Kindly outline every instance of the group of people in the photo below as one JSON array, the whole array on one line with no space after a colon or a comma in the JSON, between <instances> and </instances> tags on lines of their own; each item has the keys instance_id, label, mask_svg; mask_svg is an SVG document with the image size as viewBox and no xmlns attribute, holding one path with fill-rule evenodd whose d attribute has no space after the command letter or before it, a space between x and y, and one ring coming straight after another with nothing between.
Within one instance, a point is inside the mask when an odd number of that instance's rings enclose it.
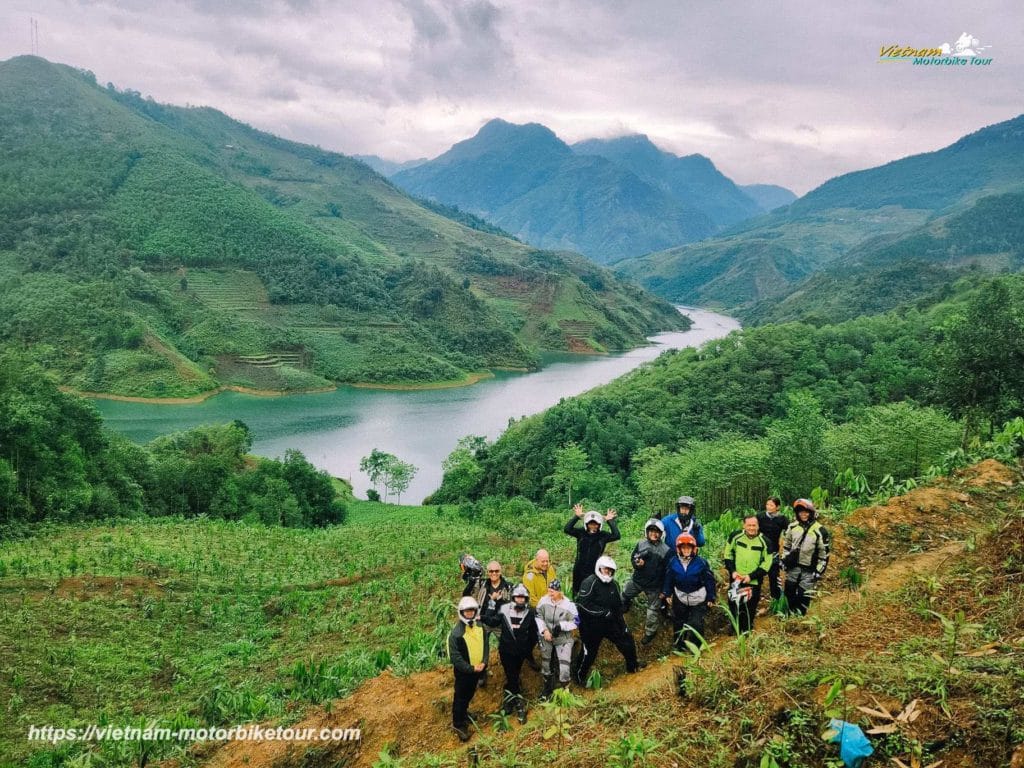
<instances>
[{"instance_id":1,"label":"group of people","mask_svg":"<svg viewBox=\"0 0 1024 768\"><path fill-rule=\"evenodd\" d=\"M469 706L477 688L487 684L490 637L497 634L499 658L505 674L502 712L526 722L526 699L522 693L521 672L524 663L539 669L545 683L540 698L549 698L556 686L585 685L603 640L609 640L624 657L627 673L637 672L643 665L624 617L641 594L647 599L641 645L653 642L667 615L672 623L675 649L683 650L688 642L703 645L705 616L717 601L717 581L709 562L698 554L707 541L692 496L681 496L669 516L646 520L643 536L631 553L632 574L621 589L616 579L617 564L603 552L608 544L621 539L614 508L602 515L576 504L563 532L577 540L569 600L546 551L541 548L526 566L521 582L514 585L503 576L501 564L492 560L485 568L470 554L460 556L460 569L465 585L458 607L459 621L449 634L448 647L455 674L452 726L462 741L469 739ZM829 561L830 537L810 499L795 500L792 520L781 511L781 500L769 498L762 513L745 517L742 528L728 537L721 559L727 575L726 603L737 633L751 632L758 614L763 585L768 582L770 595L791 613L805 615ZM574 659L573 651L577 632L583 648ZM540 665L533 658L534 648L540 649Z\"/></svg>"}]
</instances>

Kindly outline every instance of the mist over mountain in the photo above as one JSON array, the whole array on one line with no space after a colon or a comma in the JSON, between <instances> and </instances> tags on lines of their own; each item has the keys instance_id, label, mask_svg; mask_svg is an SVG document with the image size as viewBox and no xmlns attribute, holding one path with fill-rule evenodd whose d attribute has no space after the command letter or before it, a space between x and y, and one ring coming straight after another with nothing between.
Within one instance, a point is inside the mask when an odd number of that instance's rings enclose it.
<instances>
[{"instance_id":1,"label":"mist over mountain","mask_svg":"<svg viewBox=\"0 0 1024 768\"><path fill-rule=\"evenodd\" d=\"M427 162L428 158L419 158L406 161L393 161L385 159L376 155L352 155L355 159L360 160L385 177L389 177L403 170L410 169Z\"/></svg>"},{"instance_id":2,"label":"mist over mountain","mask_svg":"<svg viewBox=\"0 0 1024 768\"><path fill-rule=\"evenodd\" d=\"M752 185L741 185L740 189L757 204L763 212L770 212L775 209L789 204L797 199L797 195L787 188L778 185L766 184L754 184Z\"/></svg>"},{"instance_id":3,"label":"mist over mountain","mask_svg":"<svg viewBox=\"0 0 1024 768\"><path fill-rule=\"evenodd\" d=\"M955 228L985 217L993 207L1005 207L1012 198L986 199L1024 190L1024 115L974 132L941 150L900 159L879 167L851 173L830 180L782 209L743 223L704 241L617 262L616 270L668 298L701 305L742 308L789 293L801 280L826 267L856 264L879 268L899 265L912 259L935 262L934 253L954 254L960 262L974 261L979 267L1013 268L1014 258L972 258L990 255L988 242L975 227L970 237L955 237L947 248L943 220ZM1012 252L1019 246L1011 218L1002 218L999 229L1008 238L1002 251ZM952 215L969 213L976 204L983 207L965 219L943 219Z\"/></svg>"},{"instance_id":4,"label":"mist over mountain","mask_svg":"<svg viewBox=\"0 0 1024 768\"><path fill-rule=\"evenodd\" d=\"M571 145L575 153L582 155L594 155L603 157L631 171L643 180L668 193L680 202L699 208L720 228L745 220L765 211L751 197L718 170L707 156L696 154L680 157L658 148L644 135L634 135L610 139L590 139Z\"/></svg>"},{"instance_id":5,"label":"mist over mountain","mask_svg":"<svg viewBox=\"0 0 1024 768\"><path fill-rule=\"evenodd\" d=\"M473 137L457 144L436 159L394 175L394 182L412 194L454 205L497 224L523 240L540 247L578 250L600 263L706 237L720 227L703 209L677 199L669 190L604 157L576 152L547 128L538 124L516 125L500 120L491 120ZM745 197L747 207L756 207Z\"/></svg>"}]
</instances>

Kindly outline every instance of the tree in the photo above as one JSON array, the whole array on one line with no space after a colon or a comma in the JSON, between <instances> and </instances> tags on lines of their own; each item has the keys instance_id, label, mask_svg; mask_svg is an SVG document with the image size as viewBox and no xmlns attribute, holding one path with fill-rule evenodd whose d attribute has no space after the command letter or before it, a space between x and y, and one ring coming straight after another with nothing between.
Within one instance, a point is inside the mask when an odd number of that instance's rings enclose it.
<instances>
[{"instance_id":1,"label":"tree","mask_svg":"<svg viewBox=\"0 0 1024 768\"><path fill-rule=\"evenodd\" d=\"M570 442L555 451L555 471L546 479L556 492L566 492L568 496L568 506L572 508L572 498L573 488L578 485L581 475L588 469L590 462L588 454L574 442Z\"/></svg>"},{"instance_id":2,"label":"tree","mask_svg":"<svg viewBox=\"0 0 1024 768\"><path fill-rule=\"evenodd\" d=\"M456 447L441 464L444 474L441 486L430 498L433 503L457 502L470 499L484 471L478 458L486 451L486 438L471 435L460 438Z\"/></svg>"},{"instance_id":3,"label":"tree","mask_svg":"<svg viewBox=\"0 0 1024 768\"><path fill-rule=\"evenodd\" d=\"M404 462L396 458L391 462L385 485L386 494L395 493L397 503L400 503L400 498L402 493L407 490L413 478L417 472L417 468L410 463Z\"/></svg>"},{"instance_id":4,"label":"tree","mask_svg":"<svg viewBox=\"0 0 1024 768\"><path fill-rule=\"evenodd\" d=\"M379 493L379 488L386 476L386 472L392 460L396 460L396 457L392 454L387 453L374 448L369 455L362 458L359 465L360 471L364 472L368 477L373 485L373 489Z\"/></svg>"},{"instance_id":5,"label":"tree","mask_svg":"<svg viewBox=\"0 0 1024 768\"><path fill-rule=\"evenodd\" d=\"M822 486L828 481L828 464L824 448L824 437L829 423L822 414L820 402L806 391L790 393L787 399L786 416L768 426L766 437L768 448L767 463L773 486L784 496L790 498L809 495L811 488Z\"/></svg>"},{"instance_id":6,"label":"tree","mask_svg":"<svg viewBox=\"0 0 1024 768\"><path fill-rule=\"evenodd\" d=\"M362 458L360 462L360 470L367 474L373 484L375 492L378 486L383 487L385 502L392 492L396 493L398 497L408 488L417 471L414 465L402 461L392 454L373 449L370 455Z\"/></svg>"},{"instance_id":7,"label":"tree","mask_svg":"<svg viewBox=\"0 0 1024 768\"><path fill-rule=\"evenodd\" d=\"M990 439L996 425L1012 417L1024 401L1024 313L1024 297L1007 280L991 281L970 301L964 311L949 318L943 329L944 338L937 351L939 374L936 385L939 397L956 415L967 417L969 427L984 419L988 421Z\"/></svg>"}]
</instances>

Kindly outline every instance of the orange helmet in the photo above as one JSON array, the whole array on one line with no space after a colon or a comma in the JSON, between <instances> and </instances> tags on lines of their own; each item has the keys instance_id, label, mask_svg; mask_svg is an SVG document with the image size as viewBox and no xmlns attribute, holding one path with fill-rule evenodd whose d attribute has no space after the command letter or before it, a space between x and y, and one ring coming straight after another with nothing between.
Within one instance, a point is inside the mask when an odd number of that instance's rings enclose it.
<instances>
[{"instance_id":1,"label":"orange helmet","mask_svg":"<svg viewBox=\"0 0 1024 768\"><path fill-rule=\"evenodd\" d=\"M686 533L682 533L677 536L675 544L677 549L683 544L687 544L693 547L696 552L698 548L696 540L691 534Z\"/></svg>"}]
</instances>

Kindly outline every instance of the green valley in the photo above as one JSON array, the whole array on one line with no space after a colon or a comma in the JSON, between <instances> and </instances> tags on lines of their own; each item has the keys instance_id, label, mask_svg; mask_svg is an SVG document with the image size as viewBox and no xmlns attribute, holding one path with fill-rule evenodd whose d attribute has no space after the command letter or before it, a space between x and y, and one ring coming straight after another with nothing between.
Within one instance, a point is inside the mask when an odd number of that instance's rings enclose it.
<instances>
[{"instance_id":1,"label":"green valley","mask_svg":"<svg viewBox=\"0 0 1024 768\"><path fill-rule=\"evenodd\" d=\"M416 383L469 381L473 373L492 367L533 368L540 349L600 352L637 346L652 331L682 327L686 323L668 303L645 294L574 254L539 251L424 208L357 160L261 133L210 108L180 108L158 104L134 92L99 87L91 75L31 56L0 63L0 139L0 343L23 350L75 390L151 397L194 396L227 385L278 391L318 390L338 382Z\"/></svg>"}]
</instances>

